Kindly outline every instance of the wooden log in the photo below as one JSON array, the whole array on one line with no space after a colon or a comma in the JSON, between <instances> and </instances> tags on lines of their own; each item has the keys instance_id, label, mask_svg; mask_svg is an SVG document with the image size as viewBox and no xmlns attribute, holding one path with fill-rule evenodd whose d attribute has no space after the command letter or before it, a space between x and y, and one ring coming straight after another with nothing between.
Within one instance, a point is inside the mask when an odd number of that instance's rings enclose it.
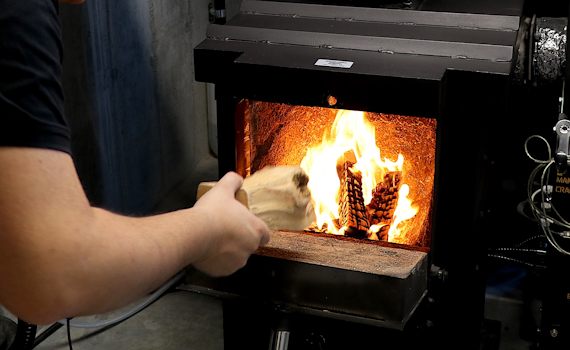
<instances>
[{"instance_id":1,"label":"wooden log","mask_svg":"<svg viewBox=\"0 0 570 350\"><path fill-rule=\"evenodd\" d=\"M354 165L351 161L346 161L343 166L341 177L340 203L339 224L341 228L345 228L344 234L351 237L360 238L367 238L367 232L370 227L362 193L362 176L360 172L350 169Z\"/></svg>"},{"instance_id":2,"label":"wooden log","mask_svg":"<svg viewBox=\"0 0 570 350\"><path fill-rule=\"evenodd\" d=\"M372 199L368 207L370 214L370 225L383 225L377 233L378 239L386 241L388 239L387 235L394 218L393 215L397 206L399 189L401 185L401 172L390 172L384 175L383 182L378 183L372 194Z\"/></svg>"},{"instance_id":3,"label":"wooden log","mask_svg":"<svg viewBox=\"0 0 570 350\"><path fill-rule=\"evenodd\" d=\"M244 180L244 185L236 192L236 198L260 218L267 223L270 229L300 231L312 224L316 219L310 192L307 187L308 177L304 170L297 166L267 166ZM214 186L218 182L204 182L199 184L197 198L199 198Z\"/></svg>"}]
</instances>

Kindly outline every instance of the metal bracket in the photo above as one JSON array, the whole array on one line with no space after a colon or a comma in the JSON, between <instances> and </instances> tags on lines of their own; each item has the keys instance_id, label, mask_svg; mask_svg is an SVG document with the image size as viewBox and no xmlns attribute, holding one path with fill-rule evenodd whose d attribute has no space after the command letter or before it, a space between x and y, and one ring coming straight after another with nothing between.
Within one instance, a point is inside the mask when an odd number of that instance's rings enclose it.
<instances>
[{"instance_id":1,"label":"metal bracket","mask_svg":"<svg viewBox=\"0 0 570 350\"><path fill-rule=\"evenodd\" d=\"M566 119L566 114L560 114L560 118L553 130L557 133L556 153L554 157L557 171L559 174L563 174L566 172L568 164L568 156L570 153L570 120Z\"/></svg>"},{"instance_id":2,"label":"metal bracket","mask_svg":"<svg viewBox=\"0 0 570 350\"><path fill-rule=\"evenodd\" d=\"M447 280L448 276L448 272L444 269L432 264L430 270L430 275L432 278L436 278L444 282Z\"/></svg>"},{"instance_id":3,"label":"metal bracket","mask_svg":"<svg viewBox=\"0 0 570 350\"><path fill-rule=\"evenodd\" d=\"M215 14L216 10L215 12L214 4L213 3L209 3L208 6L209 22L213 24L213 22L214 24L216 19Z\"/></svg>"}]
</instances>

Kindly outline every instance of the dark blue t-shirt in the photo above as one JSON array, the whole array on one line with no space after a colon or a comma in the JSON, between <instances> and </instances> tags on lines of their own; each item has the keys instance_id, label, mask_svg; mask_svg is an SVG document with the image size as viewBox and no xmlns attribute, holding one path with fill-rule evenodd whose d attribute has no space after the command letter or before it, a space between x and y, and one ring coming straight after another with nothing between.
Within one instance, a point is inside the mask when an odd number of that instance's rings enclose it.
<instances>
[{"instance_id":1,"label":"dark blue t-shirt","mask_svg":"<svg viewBox=\"0 0 570 350\"><path fill-rule=\"evenodd\" d=\"M61 65L62 55L61 32L58 14L58 0L0 0L0 146L22 146L54 149L70 153L70 132L64 117L61 81L62 70Z\"/></svg>"},{"instance_id":2,"label":"dark blue t-shirt","mask_svg":"<svg viewBox=\"0 0 570 350\"><path fill-rule=\"evenodd\" d=\"M64 118L63 107L63 94L61 86L61 68L62 50L57 0L0 0L0 146L18 146L54 149L70 153L70 133ZM9 339L13 339L14 335L8 336L6 324L10 323L0 313L0 348L7 347Z\"/></svg>"}]
</instances>

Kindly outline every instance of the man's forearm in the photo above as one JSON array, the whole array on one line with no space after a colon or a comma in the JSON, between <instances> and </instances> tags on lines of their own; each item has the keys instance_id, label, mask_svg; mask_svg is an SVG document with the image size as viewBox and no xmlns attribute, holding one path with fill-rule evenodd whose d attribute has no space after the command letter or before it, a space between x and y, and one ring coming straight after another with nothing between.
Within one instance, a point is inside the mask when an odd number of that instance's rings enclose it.
<instances>
[{"instance_id":1,"label":"man's forearm","mask_svg":"<svg viewBox=\"0 0 570 350\"><path fill-rule=\"evenodd\" d=\"M192 214L191 210L176 212L149 218L132 218L120 216L94 207L92 221L85 221L82 229L67 230L64 226L59 232L52 232L43 239L29 242L24 249L29 255L12 256L6 263L10 265L8 274L2 281L18 281L12 289L3 282L3 293L11 293L7 307L17 315L27 321L40 324L49 323L63 318L107 312L127 304L155 289L186 265L192 263L192 258L200 258L199 252L193 254L191 245L203 246L206 242L199 242L202 233L195 229L190 233Z\"/></svg>"},{"instance_id":2,"label":"man's forearm","mask_svg":"<svg viewBox=\"0 0 570 350\"><path fill-rule=\"evenodd\" d=\"M227 275L242 267L255 249L269 240L268 226L233 198L243 181L236 173L228 174L192 208L145 218L134 218L117 215L101 209L91 207L83 191L70 156L61 152L42 149L0 147L0 259L0 303L25 321L38 324L49 323L63 318L105 312L123 306L158 287L186 265L191 264L214 276Z\"/></svg>"}]
</instances>

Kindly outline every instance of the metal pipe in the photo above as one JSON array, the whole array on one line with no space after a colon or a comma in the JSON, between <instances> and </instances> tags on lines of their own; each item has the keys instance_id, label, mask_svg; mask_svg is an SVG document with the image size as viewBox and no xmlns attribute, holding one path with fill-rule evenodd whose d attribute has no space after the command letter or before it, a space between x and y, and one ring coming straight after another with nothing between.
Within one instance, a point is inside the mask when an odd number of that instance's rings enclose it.
<instances>
[{"instance_id":1,"label":"metal pipe","mask_svg":"<svg viewBox=\"0 0 570 350\"><path fill-rule=\"evenodd\" d=\"M288 348L290 332L289 331L281 330L272 330L271 333L271 337L269 350L287 350Z\"/></svg>"},{"instance_id":2,"label":"metal pipe","mask_svg":"<svg viewBox=\"0 0 570 350\"><path fill-rule=\"evenodd\" d=\"M226 11L225 0L216 0L214 1L214 5L215 15L214 13L215 19L215 24L225 24L226 22Z\"/></svg>"}]
</instances>

